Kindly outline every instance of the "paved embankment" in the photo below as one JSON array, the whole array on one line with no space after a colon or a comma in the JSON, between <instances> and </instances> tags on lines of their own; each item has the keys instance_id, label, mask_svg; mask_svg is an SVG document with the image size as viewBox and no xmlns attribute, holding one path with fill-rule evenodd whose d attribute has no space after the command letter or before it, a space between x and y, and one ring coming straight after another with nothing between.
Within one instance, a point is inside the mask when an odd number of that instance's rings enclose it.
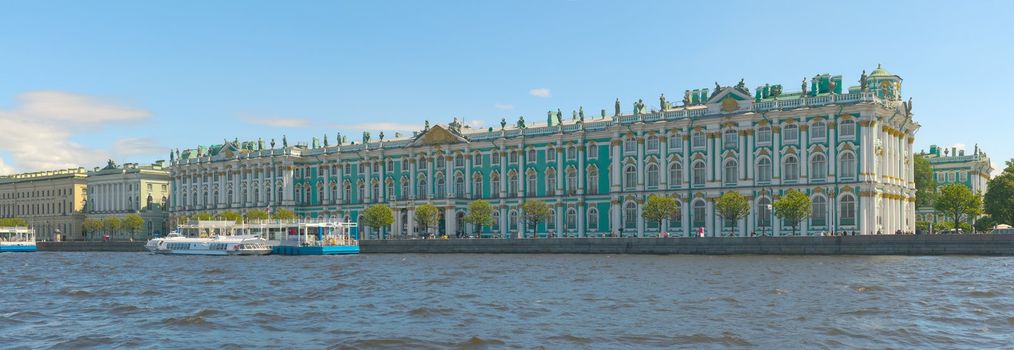
<instances>
[{"instance_id":1,"label":"paved embankment","mask_svg":"<svg viewBox=\"0 0 1014 350\"><path fill-rule=\"evenodd\" d=\"M740 254L789 255L993 255L1014 256L1014 235L881 235L877 236L817 237L667 238L596 238L500 240L487 239L447 240L373 240L361 242L362 253L465 253L574 254L712 254L717 255Z\"/></svg>"},{"instance_id":2,"label":"paved embankment","mask_svg":"<svg viewBox=\"0 0 1014 350\"><path fill-rule=\"evenodd\" d=\"M43 251L80 252L147 252L144 246L146 242L142 241L136 241L132 242L126 241L111 241L107 242L99 241L66 241L64 242L37 242L38 250Z\"/></svg>"}]
</instances>

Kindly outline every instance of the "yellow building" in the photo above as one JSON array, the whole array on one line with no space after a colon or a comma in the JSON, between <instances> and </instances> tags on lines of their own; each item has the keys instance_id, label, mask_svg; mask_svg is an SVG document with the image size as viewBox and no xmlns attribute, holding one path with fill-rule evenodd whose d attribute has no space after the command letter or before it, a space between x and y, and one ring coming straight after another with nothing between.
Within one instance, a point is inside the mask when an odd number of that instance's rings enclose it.
<instances>
[{"instance_id":1,"label":"yellow building","mask_svg":"<svg viewBox=\"0 0 1014 350\"><path fill-rule=\"evenodd\" d=\"M82 168L46 171L0 176L0 218L23 218L36 230L38 240L83 240L82 227L84 216L83 210L86 200L86 171Z\"/></svg>"}]
</instances>

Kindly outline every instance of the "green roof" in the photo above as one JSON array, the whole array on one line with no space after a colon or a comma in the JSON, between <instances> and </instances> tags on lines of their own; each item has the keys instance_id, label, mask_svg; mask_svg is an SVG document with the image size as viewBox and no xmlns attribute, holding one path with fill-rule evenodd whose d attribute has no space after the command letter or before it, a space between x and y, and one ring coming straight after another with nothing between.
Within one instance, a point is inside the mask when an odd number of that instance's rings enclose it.
<instances>
[{"instance_id":1,"label":"green roof","mask_svg":"<svg viewBox=\"0 0 1014 350\"><path fill-rule=\"evenodd\" d=\"M870 75L872 77L891 76L895 75L882 68L880 64L879 63L877 67Z\"/></svg>"}]
</instances>

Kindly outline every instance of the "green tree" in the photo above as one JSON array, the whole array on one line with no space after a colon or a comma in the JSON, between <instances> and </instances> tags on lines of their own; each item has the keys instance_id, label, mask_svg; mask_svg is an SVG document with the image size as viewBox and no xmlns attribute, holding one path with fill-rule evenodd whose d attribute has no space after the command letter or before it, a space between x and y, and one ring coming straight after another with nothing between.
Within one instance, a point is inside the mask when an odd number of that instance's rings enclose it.
<instances>
[{"instance_id":1,"label":"green tree","mask_svg":"<svg viewBox=\"0 0 1014 350\"><path fill-rule=\"evenodd\" d=\"M492 206L487 200L473 200L469 205L468 214L464 217L464 221L474 225L476 232L481 232L483 226L491 226L495 223L492 214L494 210Z\"/></svg>"},{"instance_id":2,"label":"green tree","mask_svg":"<svg viewBox=\"0 0 1014 350\"><path fill-rule=\"evenodd\" d=\"M974 217L982 213L982 196L972 193L970 189L963 184L954 183L946 185L941 188L934 207L938 211L943 213L949 216L953 219L954 227L961 227L962 220L967 217Z\"/></svg>"},{"instance_id":3,"label":"green tree","mask_svg":"<svg viewBox=\"0 0 1014 350\"><path fill-rule=\"evenodd\" d=\"M284 208L276 208L271 214L271 218L277 220L293 220L297 219L296 214L291 210Z\"/></svg>"},{"instance_id":4,"label":"green tree","mask_svg":"<svg viewBox=\"0 0 1014 350\"><path fill-rule=\"evenodd\" d=\"M751 205L747 199L739 193L734 191L730 191L725 193L716 200L715 205L716 214L725 219L728 225L733 227L733 235L736 235L739 221L744 218L749 214Z\"/></svg>"},{"instance_id":5,"label":"green tree","mask_svg":"<svg viewBox=\"0 0 1014 350\"><path fill-rule=\"evenodd\" d=\"M439 223L439 210L434 206L430 204L424 204L416 207L414 220L420 229L424 234L428 233L429 228L435 226Z\"/></svg>"},{"instance_id":6,"label":"green tree","mask_svg":"<svg viewBox=\"0 0 1014 350\"><path fill-rule=\"evenodd\" d=\"M246 212L244 216L246 221L266 220L270 219L270 215L266 211L259 209L251 209Z\"/></svg>"},{"instance_id":7,"label":"green tree","mask_svg":"<svg viewBox=\"0 0 1014 350\"><path fill-rule=\"evenodd\" d=\"M794 189L790 189L780 198L773 203L774 214L785 223L792 227L792 235L796 234L798 226L802 221L810 216L812 212L812 203L809 197L803 193Z\"/></svg>"},{"instance_id":8,"label":"green tree","mask_svg":"<svg viewBox=\"0 0 1014 350\"><path fill-rule=\"evenodd\" d=\"M228 210L216 215L217 219L225 221L232 221L238 223L242 220L242 216L239 212Z\"/></svg>"},{"instance_id":9,"label":"green tree","mask_svg":"<svg viewBox=\"0 0 1014 350\"><path fill-rule=\"evenodd\" d=\"M393 210L385 204L374 204L364 210L361 214L363 216L362 221L365 225L378 231L393 224L394 220Z\"/></svg>"},{"instance_id":10,"label":"green tree","mask_svg":"<svg viewBox=\"0 0 1014 350\"><path fill-rule=\"evenodd\" d=\"M987 215L982 217L981 217L975 221L974 229L979 232L985 232L989 231L998 224L991 216Z\"/></svg>"},{"instance_id":11,"label":"green tree","mask_svg":"<svg viewBox=\"0 0 1014 350\"><path fill-rule=\"evenodd\" d=\"M106 232L112 236L118 231L122 228L122 222L119 218L110 216L104 219L103 222L103 226L106 230Z\"/></svg>"},{"instance_id":12,"label":"green tree","mask_svg":"<svg viewBox=\"0 0 1014 350\"><path fill-rule=\"evenodd\" d=\"M135 239L135 234L143 227L144 223L143 218L139 214L132 213L125 216L122 220L122 226L129 231L131 235L131 239Z\"/></svg>"},{"instance_id":13,"label":"green tree","mask_svg":"<svg viewBox=\"0 0 1014 350\"><path fill-rule=\"evenodd\" d=\"M928 207L932 207L937 185L935 179L932 168L928 159L920 155L914 156L914 172L916 191L916 206L919 208Z\"/></svg>"},{"instance_id":14,"label":"green tree","mask_svg":"<svg viewBox=\"0 0 1014 350\"><path fill-rule=\"evenodd\" d=\"M536 233L537 225L549 218L552 210L548 204L540 200L526 200L521 206L522 210L524 213L524 219L532 228L533 234L533 238L536 238Z\"/></svg>"},{"instance_id":15,"label":"green tree","mask_svg":"<svg viewBox=\"0 0 1014 350\"><path fill-rule=\"evenodd\" d=\"M200 212L195 214L194 215L194 220L199 221L207 221L212 220L213 216L213 215L207 212Z\"/></svg>"},{"instance_id":16,"label":"green tree","mask_svg":"<svg viewBox=\"0 0 1014 350\"><path fill-rule=\"evenodd\" d=\"M1001 223L1010 225L1014 225L1014 168L1008 167L1002 174L988 181L987 191L983 199L984 203L985 212L991 216L996 223Z\"/></svg>"},{"instance_id":17,"label":"green tree","mask_svg":"<svg viewBox=\"0 0 1014 350\"><path fill-rule=\"evenodd\" d=\"M83 231L88 234L93 234L100 231L103 227L103 222L99 220L91 218L88 218L83 221Z\"/></svg>"},{"instance_id":18,"label":"green tree","mask_svg":"<svg viewBox=\"0 0 1014 350\"><path fill-rule=\"evenodd\" d=\"M662 228L662 221L668 218L675 216L679 211L679 204L673 197L650 195L649 196L642 212L642 217L646 220L657 222L660 229Z\"/></svg>"},{"instance_id":19,"label":"green tree","mask_svg":"<svg viewBox=\"0 0 1014 350\"><path fill-rule=\"evenodd\" d=\"M26 220L22 218L0 218L0 227L25 227L29 225Z\"/></svg>"}]
</instances>

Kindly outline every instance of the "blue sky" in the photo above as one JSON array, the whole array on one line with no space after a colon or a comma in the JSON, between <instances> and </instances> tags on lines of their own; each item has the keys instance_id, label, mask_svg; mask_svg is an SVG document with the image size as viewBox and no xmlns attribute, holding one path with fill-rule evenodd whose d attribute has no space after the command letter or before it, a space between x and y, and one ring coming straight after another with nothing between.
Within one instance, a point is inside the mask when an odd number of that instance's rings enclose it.
<instances>
[{"instance_id":1,"label":"blue sky","mask_svg":"<svg viewBox=\"0 0 1014 350\"><path fill-rule=\"evenodd\" d=\"M1007 97L1014 83L1012 33L1007 16L1014 12L1012 2L855 1L830 3L778 1L673 2L521 1L421 2L205 1L34 1L5 3L0 14L0 112L0 173L81 165L91 169L107 159L147 162L167 158L168 149L216 143L226 139L288 138L291 143L339 131L357 140L362 130L393 132L420 128L424 120L444 124L456 116L485 127L522 116L542 122L546 110L583 108L592 115L620 98L626 111L634 100L656 101L660 92L677 101L687 89L736 84L742 77L750 88L777 82L794 91L802 78L821 73L841 74L852 86L863 69L872 70L878 63L904 78L903 95L914 98L915 119L923 125L917 136L916 149L931 145L981 145L997 165L1014 156L1014 138L1009 137Z\"/></svg>"}]
</instances>

